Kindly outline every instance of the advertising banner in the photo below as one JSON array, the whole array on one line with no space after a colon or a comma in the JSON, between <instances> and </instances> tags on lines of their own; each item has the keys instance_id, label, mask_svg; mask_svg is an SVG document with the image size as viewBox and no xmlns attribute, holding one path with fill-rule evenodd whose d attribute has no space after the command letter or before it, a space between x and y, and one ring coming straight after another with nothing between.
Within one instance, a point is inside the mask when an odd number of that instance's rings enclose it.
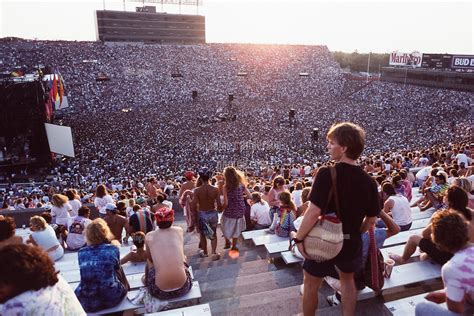
<instances>
[{"instance_id":1,"label":"advertising banner","mask_svg":"<svg viewBox=\"0 0 474 316\"><path fill-rule=\"evenodd\" d=\"M422 59L422 54L419 52L405 53L397 51L395 51L390 54L390 58L389 63L392 66L406 66L415 67L413 68L421 67Z\"/></svg>"}]
</instances>

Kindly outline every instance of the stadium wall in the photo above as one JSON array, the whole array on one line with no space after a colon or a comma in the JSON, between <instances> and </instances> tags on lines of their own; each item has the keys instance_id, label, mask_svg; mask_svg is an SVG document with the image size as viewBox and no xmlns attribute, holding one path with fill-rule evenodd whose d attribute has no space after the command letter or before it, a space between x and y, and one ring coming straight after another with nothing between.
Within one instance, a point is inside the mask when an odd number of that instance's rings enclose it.
<instances>
[{"instance_id":1,"label":"stadium wall","mask_svg":"<svg viewBox=\"0 0 474 316\"><path fill-rule=\"evenodd\" d=\"M466 91L474 91L474 73L457 72L449 71L441 71L421 69L398 68L390 67L384 67L381 71L381 80L384 81L404 83L418 85L440 88L445 88Z\"/></svg>"},{"instance_id":2,"label":"stadium wall","mask_svg":"<svg viewBox=\"0 0 474 316\"><path fill-rule=\"evenodd\" d=\"M167 44L196 44L205 43L205 17L198 15L189 15L158 13L136 12L108 11L96 11L97 33L99 41L108 42L137 42Z\"/></svg>"}]
</instances>

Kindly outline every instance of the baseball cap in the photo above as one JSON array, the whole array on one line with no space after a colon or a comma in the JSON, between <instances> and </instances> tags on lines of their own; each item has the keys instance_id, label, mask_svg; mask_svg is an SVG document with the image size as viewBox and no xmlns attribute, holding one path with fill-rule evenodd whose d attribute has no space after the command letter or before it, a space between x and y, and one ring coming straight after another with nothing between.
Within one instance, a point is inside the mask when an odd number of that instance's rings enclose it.
<instances>
[{"instance_id":1,"label":"baseball cap","mask_svg":"<svg viewBox=\"0 0 474 316\"><path fill-rule=\"evenodd\" d=\"M105 207L106 211L114 212L114 214L117 210L117 208L115 204L113 203L107 203Z\"/></svg>"}]
</instances>

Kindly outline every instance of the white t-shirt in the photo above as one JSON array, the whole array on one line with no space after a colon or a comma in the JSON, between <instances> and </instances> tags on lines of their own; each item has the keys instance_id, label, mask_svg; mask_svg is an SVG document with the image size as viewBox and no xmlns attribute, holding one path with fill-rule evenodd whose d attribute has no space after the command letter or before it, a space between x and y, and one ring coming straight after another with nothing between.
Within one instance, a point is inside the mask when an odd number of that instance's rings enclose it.
<instances>
[{"instance_id":1,"label":"white t-shirt","mask_svg":"<svg viewBox=\"0 0 474 316\"><path fill-rule=\"evenodd\" d=\"M432 168L430 166L428 167L423 168L416 173L416 178L423 181L427 179L430 173Z\"/></svg>"},{"instance_id":2,"label":"white t-shirt","mask_svg":"<svg viewBox=\"0 0 474 316\"><path fill-rule=\"evenodd\" d=\"M409 202L406 197L398 194L397 195L388 197L390 201L391 199L394 203L394 205L391 211L394 222L398 225L406 225L411 223L412 221L411 211Z\"/></svg>"},{"instance_id":3,"label":"white t-shirt","mask_svg":"<svg viewBox=\"0 0 474 316\"><path fill-rule=\"evenodd\" d=\"M69 203L71 206L72 210L69 215L72 217L74 217L78 215L78 211L81 206L81 202L79 200L75 199L74 200L70 200Z\"/></svg>"},{"instance_id":4,"label":"white t-shirt","mask_svg":"<svg viewBox=\"0 0 474 316\"><path fill-rule=\"evenodd\" d=\"M459 166L463 162L466 167L469 166L469 158L463 153L458 153L455 157L457 160Z\"/></svg>"},{"instance_id":5,"label":"white t-shirt","mask_svg":"<svg viewBox=\"0 0 474 316\"><path fill-rule=\"evenodd\" d=\"M301 198L302 194L302 190L294 190L292 193L292 195L294 202L296 206L297 207L301 206L302 203Z\"/></svg>"},{"instance_id":6,"label":"white t-shirt","mask_svg":"<svg viewBox=\"0 0 474 316\"><path fill-rule=\"evenodd\" d=\"M250 215L251 218L256 219L257 223L260 225L270 225L271 223L269 212L270 208L267 202L263 200L262 199L263 204L259 203L256 203L251 206Z\"/></svg>"},{"instance_id":7,"label":"white t-shirt","mask_svg":"<svg viewBox=\"0 0 474 316\"><path fill-rule=\"evenodd\" d=\"M91 221L90 219L80 216L76 216L69 219L67 225L68 233L66 241L67 244L70 249L78 249L85 245L86 241L85 236L87 226Z\"/></svg>"},{"instance_id":8,"label":"white t-shirt","mask_svg":"<svg viewBox=\"0 0 474 316\"><path fill-rule=\"evenodd\" d=\"M108 194L101 198L100 197L96 197L94 200L94 204L95 206L99 211L99 213L104 214L106 214L106 212L105 208L108 202L109 203L114 203L113 198L109 195Z\"/></svg>"},{"instance_id":9,"label":"white t-shirt","mask_svg":"<svg viewBox=\"0 0 474 316\"><path fill-rule=\"evenodd\" d=\"M305 176L309 175L311 171L311 167L308 165L304 167L304 170Z\"/></svg>"},{"instance_id":10,"label":"white t-shirt","mask_svg":"<svg viewBox=\"0 0 474 316\"><path fill-rule=\"evenodd\" d=\"M445 287L447 299L457 302L461 302L465 296L469 304L474 304L474 281L474 269L472 269L474 260L474 246L469 247L459 251L442 267L442 276Z\"/></svg>"},{"instance_id":11,"label":"white t-shirt","mask_svg":"<svg viewBox=\"0 0 474 316\"><path fill-rule=\"evenodd\" d=\"M52 218L53 217L55 217L55 223L59 225L67 225L67 221L70 217L69 211L73 209L72 208L68 201L68 203L66 203L61 207L52 206L51 211Z\"/></svg>"}]
</instances>

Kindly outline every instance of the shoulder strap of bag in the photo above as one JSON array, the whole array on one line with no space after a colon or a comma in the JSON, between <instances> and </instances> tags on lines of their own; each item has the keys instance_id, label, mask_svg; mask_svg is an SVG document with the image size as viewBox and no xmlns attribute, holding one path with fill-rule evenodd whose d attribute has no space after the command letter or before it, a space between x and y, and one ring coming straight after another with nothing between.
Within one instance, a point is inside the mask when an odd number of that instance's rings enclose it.
<instances>
[{"instance_id":1,"label":"shoulder strap of bag","mask_svg":"<svg viewBox=\"0 0 474 316\"><path fill-rule=\"evenodd\" d=\"M331 166L330 169L331 174L332 182L331 192L334 194L336 206L336 214L339 219L340 219L340 210L338 194L337 189L337 180L336 175L337 175L335 166ZM328 198L328 204L331 196L331 194L330 193L330 195Z\"/></svg>"},{"instance_id":2,"label":"shoulder strap of bag","mask_svg":"<svg viewBox=\"0 0 474 316\"><path fill-rule=\"evenodd\" d=\"M378 263L377 246L375 240L375 236L374 227L371 227L368 232L369 234L369 251L370 255L369 255L371 267L371 282L373 286L377 285L378 287L379 274Z\"/></svg>"}]
</instances>

